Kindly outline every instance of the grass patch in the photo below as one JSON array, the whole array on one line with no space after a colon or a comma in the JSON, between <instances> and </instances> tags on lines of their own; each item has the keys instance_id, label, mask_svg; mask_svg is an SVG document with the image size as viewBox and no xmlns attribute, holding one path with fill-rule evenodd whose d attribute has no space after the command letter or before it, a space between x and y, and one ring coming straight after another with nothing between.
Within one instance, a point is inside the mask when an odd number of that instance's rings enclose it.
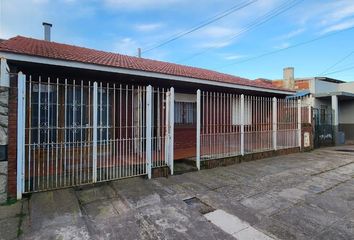
<instances>
[{"instance_id":1,"label":"grass patch","mask_svg":"<svg viewBox=\"0 0 354 240\"><path fill-rule=\"evenodd\" d=\"M0 206L8 206L16 203L17 201L17 199L15 198L8 198L5 203L0 204Z\"/></svg>"}]
</instances>

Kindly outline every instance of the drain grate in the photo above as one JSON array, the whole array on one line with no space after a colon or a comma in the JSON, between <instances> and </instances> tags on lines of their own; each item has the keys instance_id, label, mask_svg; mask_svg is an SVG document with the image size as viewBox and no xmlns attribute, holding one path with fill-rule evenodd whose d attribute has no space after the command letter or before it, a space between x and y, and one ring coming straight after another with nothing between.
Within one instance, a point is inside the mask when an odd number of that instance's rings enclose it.
<instances>
[{"instance_id":1,"label":"drain grate","mask_svg":"<svg viewBox=\"0 0 354 240\"><path fill-rule=\"evenodd\" d=\"M335 151L343 152L347 152L354 153L354 149L336 149Z\"/></svg>"},{"instance_id":2,"label":"drain grate","mask_svg":"<svg viewBox=\"0 0 354 240\"><path fill-rule=\"evenodd\" d=\"M197 210L198 211L203 215L213 211L215 211L215 209L209 205L203 202L198 198L197 197L193 197L191 198L190 198L183 200L187 205L193 209Z\"/></svg>"}]
</instances>

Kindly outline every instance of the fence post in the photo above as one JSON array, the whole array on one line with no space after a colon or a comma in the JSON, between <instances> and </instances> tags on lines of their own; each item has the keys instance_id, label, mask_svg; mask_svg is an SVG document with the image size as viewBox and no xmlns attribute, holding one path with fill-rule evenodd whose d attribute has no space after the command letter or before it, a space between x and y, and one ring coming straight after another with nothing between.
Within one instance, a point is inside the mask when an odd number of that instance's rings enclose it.
<instances>
[{"instance_id":1,"label":"fence post","mask_svg":"<svg viewBox=\"0 0 354 240\"><path fill-rule=\"evenodd\" d=\"M147 170L148 178L151 179L152 163L152 87L150 84L147 88L146 101L146 166Z\"/></svg>"},{"instance_id":2,"label":"fence post","mask_svg":"<svg viewBox=\"0 0 354 240\"><path fill-rule=\"evenodd\" d=\"M92 110L93 116L93 181L94 183L97 182L97 122L98 104L98 86L97 82L94 82L93 87L93 112Z\"/></svg>"},{"instance_id":3,"label":"fence post","mask_svg":"<svg viewBox=\"0 0 354 240\"><path fill-rule=\"evenodd\" d=\"M201 144L200 145L201 135L201 92L198 88L197 93L197 114L196 139L196 166L199 171L200 169L200 158L201 148L200 150Z\"/></svg>"},{"instance_id":4,"label":"fence post","mask_svg":"<svg viewBox=\"0 0 354 240\"><path fill-rule=\"evenodd\" d=\"M174 93L174 89L175 88L171 87L170 92L170 138L171 138L169 143L170 143L170 163L170 167L171 175L173 175L174 171L174 99L175 101Z\"/></svg>"},{"instance_id":5,"label":"fence post","mask_svg":"<svg viewBox=\"0 0 354 240\"><path fill-rule=\"evenodd\" d=\"M308 107L308 123L312 124L312 108L310 104Z\"/></svg>"},{"instance_id":6,"label":"fence post","mask_svg":"<svg viewBox=\"0 0 354 240\"><path fill-rule=\"evenodd\" d=\"M273 108L272 106L273 112L273 117L272 122L273 128L272 126L273 132L273 149L276 150L277 150L277 99L275 96L273 99Z\"/></svg>"},{"instance_id":7,"label":"fence post","mask_svg":"<svg viewBox=\"0 0 354 240\"><path fill-rule=\"evenodd\" d=\"M241 134L241 155L244 156L244 138L245 140L244 132L245 116L245 105L244 94L242 94L241 97L241 111L240 109L241 114L240 118L241 130L240 128Z\"/></svg>"},{"instance_id":8,"label":"fence post","mask_svg":"<svg viewBox=\"0 0 354 240\"><path fill-rule=\"evenodd\" d=\"M297 103L298 113L298 145L300 148L301 150L302 142L302 136L301 138L302 134L301 131L302 119L301 114L302 110L301 105L301 99L298 99Z\"/></svg>"},{"instance_id":9,"label":"fence post","mask_svg":"<svg viewBox=\"0 0 354 240\"><path fill-rule=\"evenodd\" d=\"M25 144L25 123L26 105L25 101L26 97L26 76L22 72L18 72L18 98L17 107L18 111L17 116L17 176L16 174L17 180L17 199L21 199L24 188L24 176Z\"/></svg>"}]
</instances>

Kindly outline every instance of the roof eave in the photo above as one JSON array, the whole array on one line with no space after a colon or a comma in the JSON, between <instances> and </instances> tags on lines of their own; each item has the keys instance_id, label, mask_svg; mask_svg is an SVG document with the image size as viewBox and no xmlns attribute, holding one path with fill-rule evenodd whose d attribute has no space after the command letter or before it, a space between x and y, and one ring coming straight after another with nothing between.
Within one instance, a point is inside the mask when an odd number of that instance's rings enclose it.
<instances>
[{"instance_id":1,"label":"roof eave","mask_svg":"<svg viewBox=\"0 0 354 240\"><path fill-rule=\"evenodd\" d=\"M80 62L49 58L42 57L23 54L14 53L10 52L0 51L1 56L2 56L9 60L42 64L82 69L99 71L116 73L125 74L148 77L166 79L168 80L185 82L224 87L254 91L270 93L286 95L292 95L295 93L292 91L283 90L277 89L271 89L259 87L236 84L195 78L181 76L171 75L160 73L138 70L107 66Z\"/></svg>"}]
</instances>

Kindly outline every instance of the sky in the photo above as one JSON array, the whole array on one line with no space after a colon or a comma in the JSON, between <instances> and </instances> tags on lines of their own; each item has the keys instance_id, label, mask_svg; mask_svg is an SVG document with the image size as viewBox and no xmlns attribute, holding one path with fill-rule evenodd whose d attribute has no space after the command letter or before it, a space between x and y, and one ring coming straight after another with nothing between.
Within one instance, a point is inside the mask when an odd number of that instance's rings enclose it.
<instances>
[{"instance_id":1,"label":"sky","mask_svg":"<svg viewBox=\"0 0 354 240\"><path fill-rule=\"evenodd\" d=\"M0 38L6 39L19 35L35 38L43 39L42 21L52 23L52 41L135 56L138 48L142 48L142 57L205 68L251 79L261 78L274 79L282 79L282 68L291 66L295 68L295 77L304 77L325 76L354 82L354 0L348 0L197 0L26 0L0 0ZM182 36L175 40L159 46L175 36ZM223 16L217 20L215 16ZM206 26L195 28L204 24Z\"/></svg>"}]
</instances>

